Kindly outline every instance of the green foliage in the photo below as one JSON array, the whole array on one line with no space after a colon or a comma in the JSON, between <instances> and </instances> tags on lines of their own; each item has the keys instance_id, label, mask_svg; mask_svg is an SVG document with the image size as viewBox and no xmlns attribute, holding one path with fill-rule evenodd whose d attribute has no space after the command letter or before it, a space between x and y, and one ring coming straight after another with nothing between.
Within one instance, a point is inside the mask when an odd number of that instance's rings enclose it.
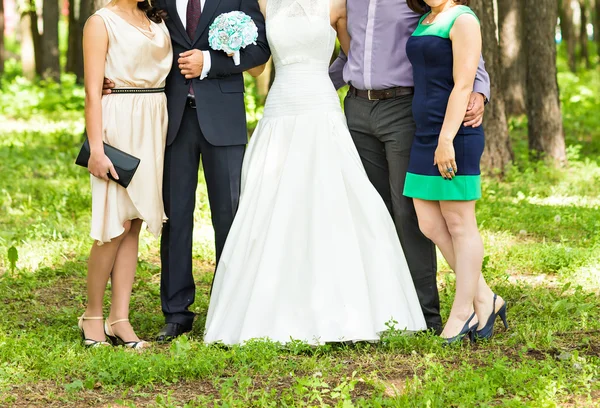
<instances>
[{"instance_id":1,"label":"green foliage","mask_svg":"<svg viewBox=\"0 0 600 408\"><path fill-rule=\"evenodd\" d=\"M49 406L264 407L394 407L503 406L514 407L591 406L600 403L600 303L599 295L600 266L599 209L600 184L599 139L600 80L597 73L585 73L577 77L562 73L559 77L570 163L564 170L528 161L525 119L513 118L510 124L517 160L503 180L486 176L477 213L487 252L483 271L493 288L508 301L510 330L499 330L491 341L449 349L433 334L409 335L398 330L391 320L379 344L329 345L314 347L296 341L285 346L258 339L242 347L208 346L202 343L203 320L207 310L214 254L205 185L200 185L197 202L194 262L198 292L193 311L200 315L191 334L138 355L121 348L83 349L75 321L85 305L86 258L91 244L88 234L90 211L89 175L72 164L83 133L83 91L66 75L61 86L50 83L33 84L9 73L2 83L0 145L0 252L7 255L0 257L0 406L20 406L42 401ZM144 231L131 307L134 326L142 338L151 338L162 325L159 292L160 272L158 242ZM455 280L440 256L439 284L445 317L453 299ZM247 80L248 121L252 127L261 116L262 104L251 80Z\"/></svg>"}]
</instances>

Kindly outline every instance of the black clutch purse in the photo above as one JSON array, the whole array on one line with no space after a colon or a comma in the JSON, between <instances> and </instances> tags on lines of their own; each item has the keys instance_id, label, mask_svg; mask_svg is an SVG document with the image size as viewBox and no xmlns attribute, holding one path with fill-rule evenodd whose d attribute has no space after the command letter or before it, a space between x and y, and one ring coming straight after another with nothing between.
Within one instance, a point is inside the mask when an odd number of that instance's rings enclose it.
<instances>
[{"instance_id":1,"label":"black clutch purse","mask_svg":"<svg viewBox=\"0 0 600 408\"><path fill-rule=\"evenodd\" d=\"M129 185L140 163L140 159L133 156L109 145L104 142L104 151L106 155L111 161L120 179L115 180L109 172L108 174L109 178L125 188ZM87 168L90 156L90 150L88 138L86 139L79 153L75 163L80 166Z\"/></svg>"}]
</instances>

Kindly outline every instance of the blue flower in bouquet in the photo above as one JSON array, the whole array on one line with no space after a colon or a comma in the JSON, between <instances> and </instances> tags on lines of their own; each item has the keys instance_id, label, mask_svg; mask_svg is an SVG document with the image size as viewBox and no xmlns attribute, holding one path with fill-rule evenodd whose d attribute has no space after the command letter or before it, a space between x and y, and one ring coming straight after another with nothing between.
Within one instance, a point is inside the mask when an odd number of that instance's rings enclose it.
<instances>
[{"instance_id":1,"label":"blue flower in bouquet","mask_svg":"<svg viewBox=\"0 0 600 408\"><path fill-rule=\"evenodd\" d=\"M255 44L258 37L258 30L252 19L247 15L240 11L232 11L234 12L225 13L218 16L211 25L209 31L209 42L210 46L213 50L222 51L234 55L234 63L239 66L239 51L249 45Z\"/></svg>"},{"instance_id":2,"label":"blue flower in bouquet","mask_svg":"<svg viewBox=\"0 0 600 408\"><path fill-rule=\"evenodd\" d=\"M230 36L228 40L227 47L231 50L239 50L241 47L243 43L243 38L241 34L236 32Z\"/></svg>"}]
</instances>

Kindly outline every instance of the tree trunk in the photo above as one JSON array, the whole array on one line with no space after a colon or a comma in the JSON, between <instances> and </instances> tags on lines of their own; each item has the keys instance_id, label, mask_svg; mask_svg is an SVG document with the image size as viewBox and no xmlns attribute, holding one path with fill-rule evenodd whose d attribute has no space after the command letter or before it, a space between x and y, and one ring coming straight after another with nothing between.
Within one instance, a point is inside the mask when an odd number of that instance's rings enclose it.
<instances>
[{"instance_id":1,"label":"tree trunk","mask_svg":"<svg viewBox=\"0 0 600 408\"><path fill-rule=\"evenodd\" d=\"M37 66L40 61L39 58L39 32L37 26L37 14L34 10L27 9L22 13L20 21L21 43L21 56L23 75L32 81L35 77L37 72ZM28 1L28 7L30 4Z\"/></svg>"},{"instance_id":2,"label":"tree trunk","mask_svg":"<svg viewBox=\"0 0 600 408\"><path fill-rule=\"evenodd\" d=\"M4 7L3 0L0 0L0 75L1 77L4 73L5 51L4 40L5 23L4 12Z\"/></svg>"},{"instance_id":3,"label":"tree trunk","mask_svg":"<svg viewBox=\"0 0 600 408\"><path fill-rule=\"evenodd\" d=\"M562 38L566 45L569 67L572 72L576 72L577 68L576 59L576 37L574 29L573 13L573 9L571 4L571 0L559 0L559 8L560 26Z\"/></svg>"},{"instance_id":4,"label":"tree trunk","mask_svg":"<svg viewBox=\"0 0 600 408\"><path fill-rule=\"evenodd\" d=\"M44 30L41 39L41 43L42 67L41 71L44 77L49 78L55 81L60 81L60 62L59 39L58 26L61 7L58 0L43 0L43 24Z\"/></svg>"},{"instance_id":5,"label":"tree trunk","mask_svg":"<svg viewBox=\"0 0 600 408\"><path fill-rule=\"evenodd\" d=\"M594 33L596 45L596 48L598 56L600 57L600 0L596 0L595 3L594 24Z\"/></svg>"},{"instance_id":6,"label":"tree trunk","mask_svg":"<svg viewBox=\"0 0 600 408\"><path fill-rule=\"evenodd\" d=\"M36 0L29 0L28 3L29 8L27 12L29 15L30 22L31 36L33 44L33 48L35 61L35 72L37 76L41 76L43 72L42 56L41 41L41 37L39 29L39 18L37 13Z\"/></svg>"},{"instance_id":7,"label":"tree trunk","mask_svg":"<svg viewBox=\"0 0 600 408\"><path fill-rule=\"evenodd\" d=\"M77 0L69 0L68 11L68 41L67 58L65 70L66 72L75 73L77 56L82 52L77 50L78 47L81 48L81 44L79 32L79 7L76 7Z\"/></svg>"},{"instance_id":8,"label":"tree trunk","mask_svg":"<svg viewBox=\"0 0 600 408\"><path fill-rule=\"evenodd\" d=\"M78 83L82 83L84 74L83 59L83 50L82 41L83 29L88 18L100 8L103 7L108 0L80 0L79 7L79 13L77 14L76 0L69 0L75 4L73 4L75 25L74 23L73 28L69 27L69 49L68 54L70 61L68 64L68 71L76 74ZM70 23L73 20L69 19Z\"/></svg>"},{"instance_id":9,"label":"tree trunk","mask_svg":"<svg viewBox=\"0 0 600 408\"><path fill-rule=\"evenodd\" d=\"M520 115L526 113L526 49L523 19L523 0L497 0L498 8L500 55L499 63L501 67L497 74L502 75L501 80L507 115ZM495 99L494 94L491 98Z\"/></svg>"},{"instance_id":10,"label":"tree trunk","mask_svg":"<svg viewBox=\"0 0 600 408\"><path fill-rule=\"evenodd\" d=\"M566 162L565 142L561 114L557 79L556 56L555 33L558 7L557 0L524 0L526 16L531 16L526 25L526 42L528 47L527 76L527 102L529 147L535 158L546 157L552 159L558 164Z\"/></svg>"},{"instance_id":11,"label":"tree trunk","mask_svg":"<svg viewBox=\"0 0 600 408\"><path fill-rule=\"evenodd\" d=\"M579 0L580 12L581 12L580 31L579 37L580 43L580 48L581 58L584 62L587 69L591 69L591 64L589 56L588 39L587 29L588 21L587 15L588 9L586 0Z\"/></svg>"},{"instance_id":12,"label":"tree trunk","mask_svg":"<svg viewBox=\"0 0 600 408\"><path fill-rule=\"evenodd\" d=\"M494 4L494 0L483 0L472 3L473 7L481 22L483 45L483 56L486 62L486 68L490 76L492 101L486 108L484 120L486 144L482 161L482 166L489 171L498 170L502 172L513 159L513 155L508 131L508 127L505 110L504 94L502 84L500 60L500 49L496 33L496 26Z\"/></svg>"}]
</instances>

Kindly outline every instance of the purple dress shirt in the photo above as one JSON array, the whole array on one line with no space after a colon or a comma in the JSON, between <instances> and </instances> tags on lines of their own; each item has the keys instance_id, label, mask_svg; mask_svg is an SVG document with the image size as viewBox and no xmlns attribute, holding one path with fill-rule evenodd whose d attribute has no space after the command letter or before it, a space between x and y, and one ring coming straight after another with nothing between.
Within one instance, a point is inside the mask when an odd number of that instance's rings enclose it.
<instances>
[{"instance_id":1,"label":"purple dress shirt","mask_svg":"<svg viewBox=\"0 0 600 408\"><path fill-rule=\"evenodd\" d=\"M330 74L335 86L339 89L346 84L350 84L359 90L381 90L400 86L407 87L414 86L412 68L406 53L406 43L418 24L420 16L409 8L405 0L347 0L347 8L348 30L352 39L348 58L342 52L330 69ZM489 76L485 70L483 60L481 58L474 85L474 91L482 94L490 100L490 85Z\"/></svg>"}]
</instances>

